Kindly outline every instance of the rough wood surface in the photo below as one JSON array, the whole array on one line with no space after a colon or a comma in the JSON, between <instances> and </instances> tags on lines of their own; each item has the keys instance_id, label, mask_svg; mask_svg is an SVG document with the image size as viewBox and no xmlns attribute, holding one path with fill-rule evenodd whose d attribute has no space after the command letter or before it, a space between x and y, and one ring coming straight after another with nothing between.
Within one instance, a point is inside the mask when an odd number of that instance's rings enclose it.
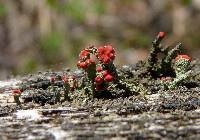
<instances>
[{"instance_id":1,"label":"rough wood surface","mask_svg":"<svg viewBox=\"0 0 200 140\"><path fill-rule=\"evenodd\" d=\"M94 101L76 102L65 102L61 104L41 106L33 103L28 103L23 105L20 108L16 106L9 90L2 90L6 88L9 89L9 84L4 84L7 86L1 87L2 91L0 95L0 139L4 140L11 139L48 140L79 139L148 139L200 139L200 88L191 89L181 88L177 91L165 91L150 95L142 96L133 96L125 98L111 99L106 100L104 99L95 99ZM13 87L15 84L11 84Z\"/></svg>"}]
</instances>

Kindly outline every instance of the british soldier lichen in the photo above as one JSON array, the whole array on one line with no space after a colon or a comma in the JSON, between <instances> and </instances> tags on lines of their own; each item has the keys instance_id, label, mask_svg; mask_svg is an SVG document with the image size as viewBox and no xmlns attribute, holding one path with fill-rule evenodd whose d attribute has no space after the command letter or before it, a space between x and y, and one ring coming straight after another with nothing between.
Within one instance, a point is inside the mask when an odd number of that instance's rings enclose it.
<instances>
[{"instance_id":1,"label":"british soldier lichen","mask_svg":"<svg viewBox=\"0 0 200 140\"><path fill-rule=\"evenodd\" d=\"M18 104L16 105L21 105L20 99L21 93L22 93L20 89L13 89L12 92L12 94L14 98L14 101Z\"/></svg>"},{"instance_id":2,"label":"british soldier lichen","mask_svg":"<svg viewBox=\"0 0 200 140\"><path fill-rule=\"evenodd\" d=\"M191 66L190 64L191 62L191 58L187 55L178 55L175 59L174 67L176 75L176 79L175 77L174 80L169 83L168 87L171 89L172 89L178 86L179 85L191 75L192 71L190 70Z\"/></svg>"},{"instance_id":3,"label":"british soldier lichen","mask_svg":"<svg viewBox=\"0 0 200 140\"><path fill-rule=\"evenodd\" d=\"M116 67L115 67L114 63L113 63L116 56L114 48L110 45L106 45L97 48L93 46L85 49L82 51L81 52L79 56L78 66L79 68L84 70L87 76L87 78L90 84L91 85L87 85L90 86L92 90L92 96L94 97L96 93L101 92L107 91L110 89L107 87L111 86L116 83L117 87L124 88L128 93L132 92L130 88L131 87L128 87L126 83L124 83L120 82ZM91 54L92 55L94 56L92 60L91 58Z\"/></svg>"},{"instance_id":4,"label":"british soldier lichen","mask_svg":"<svg viewBox=\"0 0 200 140\"><path fill-rule=\"evenodd\" d=\"M114 62L116 56L116 52L112 45L106 45L98 47L92 46L88 47L81 51L79 55L79 59L77 65L80 74L72 73L68 71L62 72L48 72L41 76L38 73L38 78L35 80L31 79L26 81L20 85L19 89L13 90L13 94L15 101L18 105L21 104L19 99L24 90L38 89L45 90L55 96L55 103L57 103L68 100L73 100L76 96L81 96L81 98L88 97L88 99L99 97L99 95L105 96L105 93L109 93L111 94L118 91L124 91L122 96L128 96L132 95L143 94L147 92L148 84L143 84L145 78L148 83L157 83L156 80L160 84L159 86L164 88L171 89L175 88L182 84L188 78L191 73L190 66L191 59L188 55L180 54L181 50L181 43L178 43L174 48L170 49L161 45L161 41L165 38L165 32L160 32L156 37L152 43L152 47L149 55L147 61L142 62L140 66L132 72L127 65L125 68L125 73L121 72L115 67ZM159 53L163 55L161 59L159 56Z\"/></svg>"},{"instance_id":5,"label":"british soldier lichen","mask_svg":"<svg viewBox=\"0 0 200 140\"><path fill-rule=\"evenodd\" d=\"M150 73L150 77L151 76L156 79L156 78L166 76L170 76L174 77L175 75L175 73L172 66L172 61L180 51L181 47L181 43L178 43L174 48L170 50L169 47L165 47L165 48L161 45L161 41L164 39L165 35L165 33L164 32L160 32L157 36L152 43L152 45L150 53L148 57L148 59L146 63L146 69L147 67L146 73ZM162 54L163 56L162 58L158 58L159 54Z\"/></svg>"}]
</instances>

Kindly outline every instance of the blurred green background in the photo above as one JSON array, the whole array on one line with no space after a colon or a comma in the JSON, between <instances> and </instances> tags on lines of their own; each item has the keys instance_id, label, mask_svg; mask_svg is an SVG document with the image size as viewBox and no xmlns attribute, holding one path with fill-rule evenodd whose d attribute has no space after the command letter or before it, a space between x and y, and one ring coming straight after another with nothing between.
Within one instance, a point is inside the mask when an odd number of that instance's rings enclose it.
<instances>
[{"instance_id":1,"label":"blurred green background","mask_svg":"<svg viewBox=\"0 0 200 140\"><path fill-rule=\"evenodd\" d=\"M181 41L188 52L192 57L199 57L200 49L199 50L200 40L200 0L113 0L0 0L0 79L5 79L11 75L15 75L33 73L39 70L44 70L48 69L59 70L66 67L75 68L77 63L78 55L81 50L89 45L94 45L99 46L105 44L112 44L116 49L117 52L116 65L133 64L140 60L146 59L152 40L159 31L165 31L167 34L166 40L162 43L172 46Z\"/></svg>"}]
</instances>

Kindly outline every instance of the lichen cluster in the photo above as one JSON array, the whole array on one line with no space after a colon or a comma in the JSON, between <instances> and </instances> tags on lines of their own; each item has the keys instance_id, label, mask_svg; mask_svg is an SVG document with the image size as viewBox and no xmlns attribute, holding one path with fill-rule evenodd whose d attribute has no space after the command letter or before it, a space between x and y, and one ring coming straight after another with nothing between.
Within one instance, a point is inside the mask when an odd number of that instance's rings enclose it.
<instances>
[{"instance_id":1,"label":"lichen cluster","mask_svg":"<svg viewBox=\"0 0 200 140\"><path fill-rule=\"evenodd\" d=\"M190 65L191 59L188 55L184 54L182 54L182 45L183 44L179 43L174 47L175 48L169 49L169 47L163 48L162 44L161 46L161 41L164 39L165 35L165 33L164 32L160 32L152 43L152 47L147 61L146 64L146 73L150 74L151 77L155 79L158 78L162 79L161 80L161 83L164 88L173 89L177 87L180 85L188 78L192 71L190 70L191 66ZM160 54L164 55L163 56L163 57L159 59L158 56Z\"/></svg>"},{"instance_id":2,"label":"lichen cluster","mask_svg":"<svg viewBox=\"0 0 200 140\"><path fill-rule=\"evenodd\" d=\"M69 101L73 100L78 97L92 99L102 97L100 98L108 97L108 98L145 94L147 93L148 85L144 84L144 77L149 80L148 82L153 84L158 83L158 87L166 89L173 89L184 83L191 73L191 58L181 52L182 47L181 43L177 44L174 48L170 49L169 47L162 47L161 42L165 36L165 32L160 32L156 37L152 43L151 50L147 60L142 62L138 67L131 71L128 66L126 67L124 66L122 71L121 71L115 67L114 62L116 55L116 53L112 45L106 45L98 47L92 46L86 48L80 52L78 61L77 66L79 70L79 74L75 73L71 73L67 71L59 72L55 73L51 72L44 74L36 80L28 80L20 84L18 88L13 89L13 95L15 100L17 104L20 104L20 96L24 91L33 90L45 91L45 93L50 94L55 98L54 103L62 102L67 100ZM160 59L160 53L163 56Z\"/></svg>"}]
</instances>

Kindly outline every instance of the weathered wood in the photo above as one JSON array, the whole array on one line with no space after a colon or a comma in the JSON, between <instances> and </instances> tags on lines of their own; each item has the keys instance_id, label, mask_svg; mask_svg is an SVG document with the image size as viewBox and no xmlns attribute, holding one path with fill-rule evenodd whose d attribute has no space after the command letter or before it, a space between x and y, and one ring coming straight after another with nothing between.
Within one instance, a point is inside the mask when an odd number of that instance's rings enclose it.
<instances>
[{"instance_id":1,"label":"weathered wood","mask_svg":"<svg viewBox=\"0 0 200 140\"><path fill-rule=\"evenodd\" d=\"M45 139L51 140L74 139L109 139L113 138L118 139L193 139L200 139L200 87L195 87L197 88L189 89L181 88L177 90L167 91L161 91L156 94L146 95L145 98L141 96L134 96L126 98L119 98L110 100L100 99L95 99L94 101L90 101L86 103L78 102L65 102L61 104L42 106L32 103L23 104L21 108L18 108L14 103L10 102L11 94L8 92L4 92L0 94L0 139L38 139L36 140Z\"/></svg>"}]
</instances>

